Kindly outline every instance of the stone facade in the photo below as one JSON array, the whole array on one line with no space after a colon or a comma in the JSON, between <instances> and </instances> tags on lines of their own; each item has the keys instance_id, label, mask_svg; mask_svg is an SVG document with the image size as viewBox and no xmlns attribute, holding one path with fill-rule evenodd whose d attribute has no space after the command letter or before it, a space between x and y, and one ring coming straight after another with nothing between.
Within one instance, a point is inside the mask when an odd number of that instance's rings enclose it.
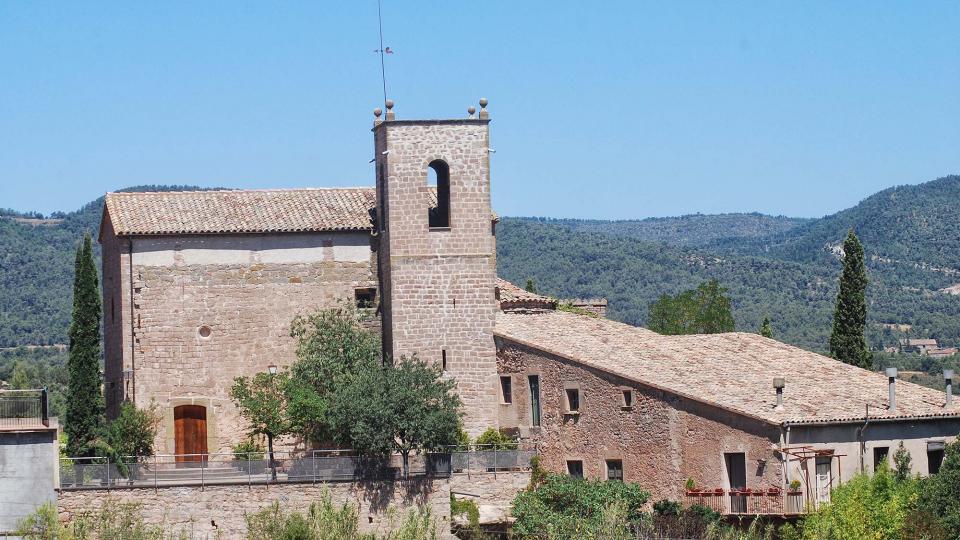
<instances>
[{"instance_id":1,"label":"stone facade","mask_svg":"<svg viewBox=\"0 0 960 540\"><path fill-rule=\"evenodd\" d=\"M180 405L200 405L206 408L207 451L224 452L245 435L246 426L229 400L229 390L235 377L265 371L272 364L282 368L295 361L295 340L289 335L293 317L354 300L355 289L377 287L367 232L134 237L116 238L107 221L102 232L104 289L106 383L109 413L115 415L119 402L127 396L141 408L157 402L163 414L163 424L156 446L158 453L174 453L174 408Z\"/></svg>"},{"instance_id":2,"label":"stone facade","mask_svg":"<svg viewBox=\"0 0 960 540\"><path fill-rule=\"evenodd\" d=\"M245 538L246 527L245 515L257 512L276 502L287 512L295 511L306 514L311 503L320 501L328 491L334 504L350 503L358 508L360 529L364 532L385 533L396 526L406 512L419 506L429 506L437 521L438 529L444 538L448 538L450 513L448 480L417 480L406 481L235 486L179 487L100 490L63 491L59 494L58 509L62 521L68 521L78 514L92 512L121 503L141 504L140 510L145 522L152 525L164 525L165 530L172 533L186 532L190 538L217 538L228 540Z\"/></svg>"},{"instance_id":3,"label":"stone facade","mask_svg":"<svg viewBox=\"0 0 960 540\"><path fill-rule=\"evenodd\" d=\"M496 362L493 335L497 305L495 297L495 241L491 219L488 121L467 119L443 121L385 121L374 127L377 162L378 224L378 253L382 287L382 305L385 353L395 358L412 355L443 365L448 376L455 377L466 414L464 421L467 431L475 435L497 423L495 394ZM428 168L439 159L449 168L449 227L430 227L428 212L441 190L428 186Z\"/></svg>"},{"instance_id":4,"label":"stone facade","mask_svg":"<svg viewBox=\"0 0 960 540\"><path fill-rule=\"evenodd\" d=\"M225 540L244 538L246 531L245 515L256 512L278 501L285 510L306 513L311 503L319 501L327 491L336 505L347 503L357 506L361 532L385 533L397 526L405 513L417 507L430 506L442 538L448 538L450 526L450 493L477 501L481 511L481 523L500 523L509 515L511 502L517 492L529 484L530 472L513 472L455 474L446 479L413 479L405 481L225 486L145 488L67 491L60 491L58 505L61 520L67 521L79 514L119 503L138 503L146 523L163 524L168 532L186 531L193 538L221 538Z\"/></svg>"},{"instance_id":5,"label":"stone facade","mask_svg":"<svg viewBox=\"0 0 960 540\"><path fill-rule=\"evenodd\" d=\"M666 498L677 500L683 495L685 481L691 477L699 487L729 487L724 453L745 453L747 487L754 489L782 486L781 465L770 446L779 442L780 432L778 427L685 399L498 337L498 368L500 375L511 377L512 401L507 405L501 395L500 426L514 428L537 447L543 467L556 472L567 472L567 460L582 460L585 478L607 478L606 460L621 460L624 481L637 482L652 493L651 500ZM539 377L541 426L531 426L531 399L529 381L531 374ZM579 390L579 414L566 414L565 391L568 387ZM632 405L624 405L624 390L632 391Z\"/></svg>"}]
</instances>

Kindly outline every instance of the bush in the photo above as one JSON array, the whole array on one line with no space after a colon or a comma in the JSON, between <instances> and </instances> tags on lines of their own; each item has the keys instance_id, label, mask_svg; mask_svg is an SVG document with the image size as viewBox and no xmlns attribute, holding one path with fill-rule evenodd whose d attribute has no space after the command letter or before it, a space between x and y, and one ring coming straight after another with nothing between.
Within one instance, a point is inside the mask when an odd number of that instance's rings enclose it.
<instances>
[{"instance_id":1,"label":"bush","mask_svg":"<svg viewBox=\"0 0 960 540\"><path fill-rule=\"evenodd\" d=\"M118 471L124 476L129 475L129 468L130 458L137 462L154 454L153 446L161 420L161 416L157 403L152 403L148 408L140 409L130 402L125 402L121 404L118 416L103 428L99 436L92 444L96 450L97 455L107 458L112 462L117 464Z\"/></svg>"},{"instance_id":2,"label":"bush","mask_svg":"<svg viewBox=\"0 0 960 540\"><path fill-rule=\"evenodd\" d=\"M944 458L938 473L920 481L918 506L936 518L937 524L952 538L960 538L960 440L947 445L945 449Z\"/></svg>"},{"instance_id":3,"label":"bush","mask_svg":"<svg viewBox=\"0 0 960 540\"><path fill-rule=\"evenodd\" d=\"M643 516L641 508L650 495L634 483L574 479L566 475L547 474L543 482L526 491L520 492L513 500L512 514L516 519L512 531L520 537L555 538L590 537L600 537L601 531L609 535L617 530L640 523ZM611 518L619 524L611 528Z\"/></svg>"},{"instance_id":4,"label":"bush","mask_svg":"<svg viewBox=\"0 0 960 540\"><path fill-rule=\"evenodd\" d=\"M478 450L515 450L518 446L518 442L511 437L496 429L491 427L478 436L474 442Z\"/></svg>"},{"instance_id":5,"label":"bush","mask_svg":"<svg viewBox=\"0 0 960 540\"><path fill-rule=\"evenodd\" d=\"M655 514L662 515L670 515L679 516L682 509L680 502L663 499L653 503L653 510Z\"/></svg>"},{"instance_id":6,"label":"bush","mask_svg":"<svg viewBox=\"0 0 960 540\"><path fill-rule=\"evenodd\" d=\"M98 512L83 513L67 524L60 524L56 505L51 503L41 506L35 513L20 521L15 533L28 540L111 540L115 539L130 540L185 540L187 536L185 531L176 531L168 532L163 524L154 526L145 524L142 517L140 504L126 503L115 504L108 500Z\"/></svg>"},{"instance_id":7,"label":"bush","mask_svg":"<svg viewBox=\"0 0 960 540\"><path fill-rule=\"evenodd\" d=\"M232 446L231 450L234 455L234 460L239 461L258 461L264 459L264 447L259 443L251 438L240 442Z\"/></svg>"}]
</instances>

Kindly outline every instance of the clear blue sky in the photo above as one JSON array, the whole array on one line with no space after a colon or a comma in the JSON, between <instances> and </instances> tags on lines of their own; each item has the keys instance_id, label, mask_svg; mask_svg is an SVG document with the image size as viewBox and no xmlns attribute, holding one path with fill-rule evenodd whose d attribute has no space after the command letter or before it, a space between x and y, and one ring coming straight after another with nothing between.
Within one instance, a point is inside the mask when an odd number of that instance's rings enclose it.
<instances>
[{"instance_id":1,"label":"clear blue sky","mask_svg":"<svg viewBox=\"0 0 960 540\"><path fill-rule=\"evenodd\" d=\"M388 87L399 117L458 117L481 96L489 97L492 118L494 205L502 215L620 218L740 211L806 216L830 214L890 185L921 182L960 171L960 11L959 1L713 2L384 1L386 44L397 52L387 58ZM169 183L246 188L373 185L371 112L381 101L375 0L344 2L0 2L0 207L47 212L74 209L104 192L136 184Z\"/></svg>"}]
</instances>

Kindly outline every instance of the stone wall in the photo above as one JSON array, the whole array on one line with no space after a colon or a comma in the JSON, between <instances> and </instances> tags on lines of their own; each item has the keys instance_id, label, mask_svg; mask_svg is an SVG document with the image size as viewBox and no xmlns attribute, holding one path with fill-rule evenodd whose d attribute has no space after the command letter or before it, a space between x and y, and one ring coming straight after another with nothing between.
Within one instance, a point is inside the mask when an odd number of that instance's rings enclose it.
<instances>
[{"instance_id":1,"label":"stone wall","mask_svg":"<svg viewBox=\"0 0 960 540\"><path fill-rule=\"evenodd\" d=\"M512 379L512 404L500 404L500 427L517 427L519 432L537 447L543 467L556 472L566 472L566 460L582 460L585 477L606 478L606 460L622 460L624 480L638 483L652 493L651 500L666 498L677 499L682 496L686 479L691 477L699 487L728 487L723 453L743 452L746 456L747 488L781 486L781 464L770 446L779 440L779 428L668 394L498 337L498 370ZM529 375L538 375L540 379L541 427L531 427ZM565 414L565 387L577 387L580 394L580 411L578 415ZM633 391L633 407L623 406L623 390Z\"/></svg>"},{"instance_id":2,"label":"stone wall","mask_svg":"<svg viewBox=\"0 0 960 540\"><path fill-rule=\"evenodd\" d=\"M385 121L374 128L378 178L378 218L385 223L378 249L383 281L383 316L385 349L395 357L415 354L438 365L446 361L446 374L456 379L465 410L464 426L473 436L496 424L496 363L493 333L495 310L495 243L491 220L488 125L486 120L444 120L440 121ZM429 228L428 214L435 192L428 184L428 166L435 160L444 160L449 166L450 194L450 227Z\"/></svg>"},{"instance_id":3,"label":"stone wall","mask_svg":"<svg viewBox=\"0 0 960 540\"><path fill-rule=\"evenodd\" d=\"M229 390L235 377L265 371L271 363L282 368L295 361L295 341L290 335L290 325L295 316L353 301L355 288L377 287L368 233L314 233L271 235L225 235L189 237L149 237L118 240L108 232L104 236L104 290L108 396L112 411L125 393L114 389L123 386L141 408L157 402L164 418L157 444L158 453L174 453L174 407L189 404L207 407L207 451L224 452L244 436L246 426L229 400ZM121 375L124 370L133 370L133 381L125 382ZM115 323L110 302L120 305Z\"/></svg>"},{"instance_id":4,"label":"stone wall","mask_svg":"<svg viewBox=\"0 0 960 540\"><path fill-rule=\"evenodd\" d=\"M509 514L509 506L516 493L529 483L530 472L504 472L500 473L456 474L448 479L415 479L410 481L232 486L182 487L70 491L60 492L58 505L61 520L69 520L79 513L93 511L122 502L142 504L141 512L148 524L164 524L168 532L191 531L195 538L213 538L218 530L224 540L244 537L246 530L245 514L256 512L276 502L289 511L306 512L312 502L319 501L328 490L335 504L351 503L359 508L360 531L384 533L395 527L406 512L418 506L430 506L442 533L447 537L450 526L449 496L452 490L467 498L474 498L480 507L482 523L499 522Z\"/></svg>"}]
</instances>

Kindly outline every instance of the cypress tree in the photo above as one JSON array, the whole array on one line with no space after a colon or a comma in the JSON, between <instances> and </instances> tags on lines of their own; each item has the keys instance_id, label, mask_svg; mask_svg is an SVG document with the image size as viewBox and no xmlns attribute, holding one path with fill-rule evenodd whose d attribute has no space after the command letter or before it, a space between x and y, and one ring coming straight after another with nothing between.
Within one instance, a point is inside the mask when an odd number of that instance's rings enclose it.
<instances>
[{"instance_id":1,"label":"cypress tree","mask_svg":"<svg viewBox=\"0 0 960 540\"><path fill-rule=\"evenodd\" d=\"M67 452L70 456L85 457L94 455L90 444L96 437L104 422L104 407L101 389L100 359L101 303L98 284L98 274L94 263L91 236L86 234L77 251L75 265L74 291L72 320L69 332L68 386L65 431L68 436Z\"/></svg>"},{"instance_id":2,"label":"cypress tree","mask_svg":"<svg viewBox=\"0 0 960 540\"><path fill-rule=\"evenodd\" d=\"M864 334L865 330L867 309L865 295L866 287L868 280L865 265L864 250L854 231L850 230L843 246L844 255L843 266L836 303L832 333L830 339L830 353L832 357L846 363L867 369L871 368L872 356L868 350Z\"/></svg>"},{"instance_id":3,"label":"cypress tree","mask_svg":"<svg viewBox=\"0 0 960 540\"><path fill-rule=\"evenodd\" d=\"M759 332L761 336L769 338L773 337L772 329L769 317L765 317L760 328Z\"/></svg>"}]
</instances>

